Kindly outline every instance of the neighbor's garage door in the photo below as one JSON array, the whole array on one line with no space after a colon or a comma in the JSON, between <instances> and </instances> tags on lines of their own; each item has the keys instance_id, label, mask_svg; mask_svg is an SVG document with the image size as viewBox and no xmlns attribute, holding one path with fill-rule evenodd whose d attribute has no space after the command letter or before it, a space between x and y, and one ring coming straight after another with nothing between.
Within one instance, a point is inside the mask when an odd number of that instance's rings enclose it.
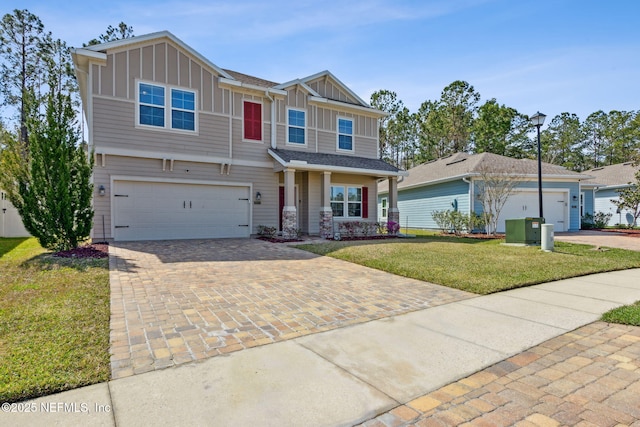
<instances>
[{"instance_id":1,"label":"neighbor's garage door","mask_svg":"<svg viewBox=\"0 0 640 427\"><path fill-rule=\"evenodd\" d=\"M173 239L213 238L250 237L250 218L249 187L243 186L211 185L126 181L114 181L113 197L114 209L114 240L150 240Z\"/></svg>"},{"instance_id":2,"label":"neighbor's garage door","mask_svg":"<svg viewBox=\"0 0 640 427\"><path fill-rule=\"evenodd\" d=\"M530 217L539 217L538 192L516 192L510 196L501 211L498 222L497 231L501 233L505 232L505 220L510 219ZM554 224L554 232L568 231L568 228L566 192L561 192L547 191L543 190L543 212L546 224Z\"/></svg>"}]
</instances>

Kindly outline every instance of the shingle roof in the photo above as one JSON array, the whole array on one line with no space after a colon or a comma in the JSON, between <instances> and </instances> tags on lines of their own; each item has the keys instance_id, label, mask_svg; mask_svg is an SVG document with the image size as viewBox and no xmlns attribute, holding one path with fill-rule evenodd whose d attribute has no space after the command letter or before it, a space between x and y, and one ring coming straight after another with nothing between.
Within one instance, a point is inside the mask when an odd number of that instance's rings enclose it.
<instances>
[{"instance_id":1,"label":"shingle roof","mask_svg":"<svg viewBox=\"0 0 640 427\"><path fill-rule=\"evenodd\" d=\"M295 162L305 162L311 165L355 169L361 169L377 171L385 173L399 173L400 169L382 160L346 155L319 153L293 150L277 149L271 149L272 152L286 163Z\"/></svg>"},{"instance_id":2,"label":"shingle roof","mask_svg":"<svg viewBox=\"0 0 640 427\"><path fill-rule=\"evenodd\" d=\"M276 86L280 83L273 82L253 76L227 69L223 70L230 75L235 79L241 82L263 87L267 88L271 88Z\"/></svg>"},{"instance_id":3,"label":"shingle roof","mask_svg":"<svg viewBox=\"0 0 640 427\"><path fill-rule=\"evenodd\" d=\"M587 184L609 186L625 185L635 181L635 174L640 168L638 165L634 166L632 162L626 162L592 169L584 172L585 174L593 176L594 178L586 180L583 182Z\"/></svg>"},{"instance_id":4,"label":"shingle roof","mask_svg":"<svg viewBox=\"0 0 640 427\"><path fill-rule=\"evenodd\" d=\"M409 176L398 184L398 189L445 180L457 177L461 178L477 175L486 170L495 173L511 173L522 176L537 176L538 167L537 160L525 159L516 159L491 153L468 154L461 152L417 166L408 171ZM584 175L569 170L561 166L542 162L542 176L551 176L559 178L565 178L586 179ZM382 182L379 187L379 191L388 191L388 183Z\"/></svg>"}]
</instances>

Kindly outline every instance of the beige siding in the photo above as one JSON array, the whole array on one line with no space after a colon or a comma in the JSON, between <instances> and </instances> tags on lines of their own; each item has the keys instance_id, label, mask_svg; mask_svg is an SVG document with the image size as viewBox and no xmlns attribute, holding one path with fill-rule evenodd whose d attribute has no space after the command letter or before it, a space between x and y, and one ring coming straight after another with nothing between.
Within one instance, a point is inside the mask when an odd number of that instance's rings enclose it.
<instances>
[{"instance_id":1,"label":"beige siding","mask_svg":"<svg viewBox=\"0 0 640 427\"><path fill-rule=\"evenodd\" d=\"M172 45L167 45L166 49L166 53L167 59L166 58L167 68L167 83L173 85L179 85L178 76L178 71L179 67L178 58L178 50Z\"/></svg>"},{"instance_id":2,"label":"beige siding","mask_svg":"<svg viewBox=\"0 0 640 427\"><path fill-rule=\"evenodd\" d=\"M265 161L271 161L271 157L267 153L267 148L269 147L268 140L264 138L269 136L264 133L264 127L263 130L263 138L266 142L243 141L242 137L243 135L243 121L240 119L233 119L233 158L240 158L248 160Z\"/></svg>"},{"instance_id":3,"label":"beige siding","mask_svg":"<svg viewBox=\"0 0 640 427\"><path fill-rule=\"evenodd\" d=\"M96 196L94 200L94 228L92 234L94 240L112 239L111 230L111 210L110 206L113 196L111 189L111 179L115 176L134 176L144 178L156 178L164 180L193 180L213 182L236 183L253 184L251 199L257 191L261 192L262 199L260 204L252 204L253 214L253 227L252 234L256 234L258 225L277 225L278 219L278 195L277 174L270 168L261 168L237 166L232 166L229 175L220 173L219 165L193 162L174 162L174 171L162 171L162 160L148 159L141 159L128 157L108 156L107 161L107 167L103 168L98 161L94 169L94 183L96 190ZM106 190L105 197L97 196L97 189L100 185L104 185ZM102 224L104 216L106 235L102 235Z\"/></svg>"},{"instance_id":4,"label":"beige siding","mask_svg":"<svg viewBox=\"0 0 640 427\"><path fill-rule=\"evenodd\" d=\"M113 65L114 59L114 55L107 55L107 61L106 66L102 67L100 72L101 90L102 95L110 96L114 96L113 89L114 74L113 72L114 68Z\"/></svg>"},{"instance_id":5,"label":"beige siding","mask_svg":"<svg viewBox=\"0 0 640 427\"><path fill-rule=\"evenodd\" d=\"M128 74L129 88L129 92L127 98L131 100L135 100L136 91L135 88L136 80L141 77L141 49L134 49L129 52L128 58L129 66Z\"/></svg>"},{"instance_id":6,"label":"beige siding","mask_svg":"<svg viewBox=\"0 0 640 427\"><path fill-rule=\"evenodd\" d=\"M179 62L179 85L185 87L192 87L190 80L190 61L188 57L181 52L179 52L178 60Z\"/></svg>"},{"instance_id":7,"label":"beige siding","mask_svg":"<svg viewBox=\"0 0 640 427\"><path fill-rule=\"evenodd\" d=\"M164 75L164 61L160 64L156 64L154 61L154 46L147 46L142 48L142 78L149 81L154 80L155 69L161 67L161 72L162 76L157 81L161 82L165 82Z\"/></svg>"},{"instance_id":8,"label":"beige siding","mask_svg":"<svg viewBox=\"0 0 640 427\"><path fill-rule=\"evenodd\" d=\"M163 130L151 130L135 127L135 103L119 101L113 99L95 98L94 103L94 143L98 151L103 147L109 147L142 150L154 152L180 153L224 157L229 157L229 123L228 118L212 114L199 114L199 134L188 134ZM262 155L266 157L266 148Z\"/></svg>"},{"instance_id":9,"label":"beige siding","mask_svg":"<svg viewBox=\"0 0 640 427\"><path fill-rule=\"evenodd\" d=\"M127 52L121 52L115 55L114 65L114 71L116 76L126 76L127 72ZM128 79L115 79L115 92L114 94L116 97L127 98L127 85Z\"/></svg>"},{"instance_id":10,"label":"beige siding","mask_svg":"<svg viewBox=\"0 0 640 427\"><path fill-rule=\"evenodd\" d=\"M323 97L330 99L342 101L352 103L358 103L359 101L341 89L339 85L332 79L324 77L322 77L317 80L311 82L307 84L317 92Z\"/></svg>"},{"instance_id":11,"label":"beige siding","mask_svg":"<svg viewBox=\"0 0 640 427\"><path fill-rule=\"evenodd\" d=\"M212 112L213 110L213 99L211 95L213 90L213 77L211 73L206 70L202 70L202 88L201 95L202 103L201 107L203 111Z\"/></svg>"},{"instance_id":12,"label":"beige siding","mask_svg":"<svg viewBox=\"0 0 640 427\"><path fill-rule=\"evenodd\" d=\"M308 172L308 200L307 202L308 208L309 226L308 233L312 235L318 235L320 231L321 183L321 174L317 172Z\"/></svg>"}]
</instances>

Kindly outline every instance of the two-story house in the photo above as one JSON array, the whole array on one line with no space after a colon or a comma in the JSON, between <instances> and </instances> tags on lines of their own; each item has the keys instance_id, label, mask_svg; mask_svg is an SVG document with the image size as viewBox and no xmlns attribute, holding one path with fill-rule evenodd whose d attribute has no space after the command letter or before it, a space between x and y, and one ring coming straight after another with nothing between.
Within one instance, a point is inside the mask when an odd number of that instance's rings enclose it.
<instances>
[{"instance_id":1,"label":"two-story house","mask_svg":"<svg viewBox=\"0 0 640 427\"><path fill-rule=\"evenodd\" d=\"M328 71L280 84L218 67L167 31L87 47L74 49L72 53L88 129L89 146L95 157L93 179L95 190L93 240L136 240L233 237L247 237L256 233L259 225L278 227L286 239L300 232L330 237L335 221L377 221L377 182L388 179L390 190L389 221L398 216L394 197L398 177L406 173L378 159L378 121L385 114L371 107Z\"/></svg>"}]
</instances>

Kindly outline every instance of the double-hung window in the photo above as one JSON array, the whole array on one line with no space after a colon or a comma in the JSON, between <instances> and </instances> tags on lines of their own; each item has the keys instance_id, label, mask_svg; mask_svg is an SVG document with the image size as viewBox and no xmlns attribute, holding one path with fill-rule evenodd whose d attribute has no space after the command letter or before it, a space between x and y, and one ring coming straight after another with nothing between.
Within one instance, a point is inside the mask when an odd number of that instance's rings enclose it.
<instances>
[{"instance_id":1,"label":"double-hung window","mask_svg":"<svg viewBox=\"0 0 640 427\"><path fill-rule=\"evenodd\" d=\"M345 118L338 117L337 122L338 133L337 146L338 150L353 151L353 120Z\"/></svg>"},{"instance_id":2,"label":"double-hung window","mask_svg":"<svg viewBox=\"0 0 640 427\"><path fill-rule=\"evenodd\" d=\"M333 217L339 218L343 217L358 218L366 218L367 216L364 208L363 207L363 195L365 188L361 187L336 186L332 186L330 195L331 199L331 205Z\"/></svg>"},{"instance_id":3,"label":"double-hung window","mask_svg":"<svg viewBox=\"0 0 640 427\"><path fill-rule=\"evenodd\" d=\"M196 114L195 107L196 93L193 91L167 87L160 85L139 82L138 91L138 124L146 126L168 129L191 131L196 131Z\"/></svg>"},{"instance_id":4,"label":"double-hung window","mask_svg":"<svg viewBox=\"0 0 640 427\"><path fill-rule=\"evenodd\" d=\"M306 116L305 111L301 110L292 109L288 109L287 116L287 143L292 144L306 144L305 138Z\"/></svg>"},{"instance_id":5,"label":"double-hung window","mask_svg":"<svg viewBox=\"0 0 640 427\"><path fill-rule=\"evenodd\" d=\"M244 140L262 141L262 104L248 101L244 101Z\"/></svg>"}]
</instances>

